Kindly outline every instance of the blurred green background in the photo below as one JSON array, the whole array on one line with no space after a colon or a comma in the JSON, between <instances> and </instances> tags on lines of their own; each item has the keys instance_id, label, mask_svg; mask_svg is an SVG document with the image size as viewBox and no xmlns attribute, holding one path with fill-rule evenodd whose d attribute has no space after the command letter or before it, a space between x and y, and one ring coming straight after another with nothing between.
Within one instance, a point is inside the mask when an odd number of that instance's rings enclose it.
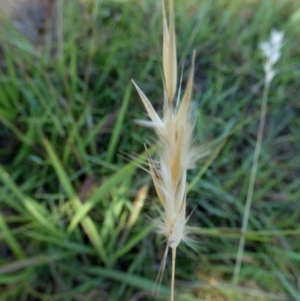
<instances>
[{"instance_id":1,"label":"blurred green background","mask_svg":"<svg viewBox=\"0 0 300 301\"><path fill-rule=\"evenodd\" d=\"M168 263L159 295L154 297L155 281L165 247L163 238L153 232L152 218L158 217L158 201L149 175L137 166L145 163L144 142L152 145L156 138L151 130L137 125L133 120L147 117L137 93L132 87L131 78L135 79L158 111L162 110L162 80L161 51L162 37L161 2L155 0L91 1L46 1L44 6L21 4L12 13L2 10L0 37L0 276L0 301L41 300L130 300L168 300L170 268ZM291 0L193 0L175 1L177 43L179 64L183 68L183 88L186 82L192 51L196 50L196 57L193 113L196 117L195 141L200 144L211 144L211 152L189 175L188 209L189 225L195 227L195 250L181 244L177 257L176 278L177 300L300 300L300 188L300 2ZM285 32L285 44L277 66L278 73L271 85L266 125L253 198L242 266L237 283L232 283L259 120L263 88L263 58L258 43L268 39L272 28Z\"/></svg>"}]
</instances>

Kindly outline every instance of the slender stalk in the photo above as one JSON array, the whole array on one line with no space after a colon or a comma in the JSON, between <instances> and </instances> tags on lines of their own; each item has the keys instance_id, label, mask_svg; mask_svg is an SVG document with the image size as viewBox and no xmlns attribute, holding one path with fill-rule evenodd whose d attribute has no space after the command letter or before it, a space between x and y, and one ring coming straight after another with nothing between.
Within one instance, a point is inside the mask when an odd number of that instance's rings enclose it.
<instances>
[{"instance_id":1,"label":"slender stalk","mask_svg":"<svg viewBox=\"0 0 300 301\"><path fill-rule=\"evenodd\" d=\"M244 212L242 228L241 233L242 235L239 242L239 247L235 267L233 280L233 284L237 284L239 277L244 250L245 242L245 237L244 235L247 231L252 201L255 182L257 171L258 165L258 161L261 149L264 128L267 110L268 95L269 93L270 81L266 80L265 83L263 95L262 105L261 109L260 120L257 137L253 161L250 178L249 187L248 187L246 203Z\"/></svg>"},{"instance_id":2,"label":"slender stalk","mask_svg":"<svg viewBox=\"0 0 300 301\"><path fill-rule=\"evenodd\" d=\"M176 255L176 248L172 248L172 267L171 284L171 292L170 301L174 301L174 291L175 275L175 271Z\"/></svg>"}]
</instances>

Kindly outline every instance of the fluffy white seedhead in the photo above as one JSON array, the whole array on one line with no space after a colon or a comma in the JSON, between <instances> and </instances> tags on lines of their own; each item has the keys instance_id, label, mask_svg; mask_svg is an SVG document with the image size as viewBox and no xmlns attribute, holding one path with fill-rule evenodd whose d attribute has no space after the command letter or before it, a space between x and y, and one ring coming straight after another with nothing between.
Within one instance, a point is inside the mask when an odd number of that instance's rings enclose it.
<instances>
[{"instance_id":1,"label":"fluffy white seedhead","mask_svg":"<svg viewBox=\"0 0 300 301\"><path fill-rule=\"evenodd\" d=\"M148 151L147 152L149 167L158 197L163 207L162 214L162 221L157 224L158 231L164 235L167 239L168 247L176 248L181 240L185 239L186 231L186 189L187 185L186 178L187 170L194 166L199 153L192 145L192 137L194 125L194 118L191 118L191 100L193 83L194 71L195 51L193 54L190 72L186 88L181 101L174 101L176 93L177 77L177 67L176 50L175 31L173 11L173 1L169 0L169 25L166 17L164 5L163 6L163 63L164 85L164 104L163 117L159 116L148 99L138 86L133 82L147 111L150 121L141 121L138 123L154 128L158 136L160 144L159 159L157 164L153 161Z\"/></svg>"},{"instance_id":2,"label":"fluffy white seedhead","mask_svg":"<svg viewBox=\"0 0 300 301\"><path fill-rule=\"evenodd\" d=\"M265 62L264 66L266 81L270 83L276 74L276 72L274 68L274 66L280 57L281 56L281 52L280 50L283 45L283 43L284 33L276 30L272 30L271 33L269 41L262 42L260 45L260 49L261 49L266 58L266 62Z\"/></svg>"}]
</instances>

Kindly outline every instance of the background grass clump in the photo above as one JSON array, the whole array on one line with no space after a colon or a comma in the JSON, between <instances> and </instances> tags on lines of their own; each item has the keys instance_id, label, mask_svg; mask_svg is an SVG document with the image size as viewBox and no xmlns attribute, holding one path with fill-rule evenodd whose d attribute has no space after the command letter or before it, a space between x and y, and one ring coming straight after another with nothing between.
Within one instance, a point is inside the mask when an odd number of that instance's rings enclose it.
<instances>
[{"instance_id":1,"label":"background grass clump","mask_svg":"<svg viewBox=\"0 0 300 301\"><path fill-rule=\"evenodd\" d=\"M149 131L135 124L132 120L144 117L144 110L129 80L134 77L159 111L162 102L161 71L161 20L160 1L136 1L88 1L65 3L59 7L59 25L51 35L46 34L42 40L32 42L8 24L1 27L0 42L0 122L0 300L152 300L150 295L164 250L161 240L151 233L152 226L146 217L156 215L156 201L150 177L136 166L144 160L143 141L153 139ZM233 1L190 1L175 4L179 61L184 67L183 86L186 81L192 50L196 49L194 100L197 118L195 138L198 143L211 143L211 153L189 177L188 211L192 213L189 224L197 227L197 253L181 245L178 252L176 275L179 300L299 300L300 258L300 213L299 208L300 188L300 50L300 6L297 1ZM259 118L263 84L263 59L257 44L267 39L272 28L285 31L285 44L277 68L279 72L271 86L267 118L241 272L237 287L231 284L234 270ZM162 286L162 294L168 295L167 287Z\"/></svg>"}]
</instances>

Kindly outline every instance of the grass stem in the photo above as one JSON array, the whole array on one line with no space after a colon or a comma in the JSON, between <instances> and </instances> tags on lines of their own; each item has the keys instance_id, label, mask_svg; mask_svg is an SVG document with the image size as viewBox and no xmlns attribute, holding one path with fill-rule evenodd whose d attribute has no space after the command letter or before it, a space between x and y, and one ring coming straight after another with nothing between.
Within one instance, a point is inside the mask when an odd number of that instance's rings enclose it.
<instances>
[{"instance_id":1,"label":"grass stem","mask_svg":"<svg viewBox=\"0 0 300 301\"><path fill-rule=\"evenodd\" d=\"M175 275L175 271L176 255L176 248L172 248L172 268L171 285L171 292L170 301L174 301L174 289Z\"/></svg>"},{"instance_id":2,"label":"grass stem","mask_svg":"<svg viewBox=\"0 0 300 301\"><path fill-rule=\"evenodd\" d=\"M261 149L264 128L267 110L267 106L270 83L271 82L266 80L265 83L261 110L260 119L254 154L253 161L250 178L249 187L248 187L246 203L244 213L241 233L242 235L239 242L239 247L235 267L233 279L233 284L237 284L239 277L244 250L245 242L245 237L244 235L247 231L250 213L256 176L257 172L258 165L258 161Z\"/></svg>"}]
</instances>

